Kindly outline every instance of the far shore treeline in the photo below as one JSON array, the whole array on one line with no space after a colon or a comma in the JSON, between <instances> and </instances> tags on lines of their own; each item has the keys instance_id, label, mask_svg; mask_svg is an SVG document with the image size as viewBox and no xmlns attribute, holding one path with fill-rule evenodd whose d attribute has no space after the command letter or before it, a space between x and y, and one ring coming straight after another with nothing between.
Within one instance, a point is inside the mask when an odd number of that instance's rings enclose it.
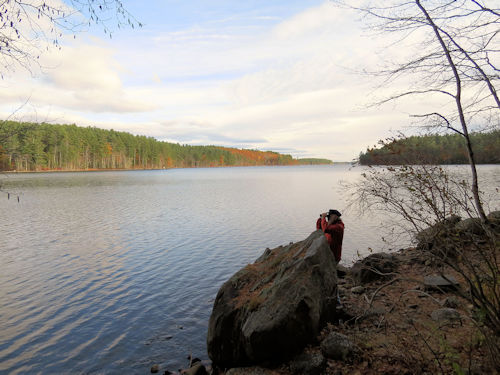
<instances>
[{"instance_id":1,"label":"far shore treeline","mask_svg":"<svg viewBox=\"0 0 500 375\"><path fill-rule=\"evenodd\" d=\"M450 134L448 135L436 135L414 136L383 143L382 147L378 148L370 148L359 156L359 163L363 165L387 165L410 164L465 164L469 163L466 149L464 144L465 138L458 134ZM496 164L500 163L500 129L488 132L471 134L471 141L474 152L475 158L477 164Z\"/></svg>"},{"instance_id":2,"label":"far shore treeline","mask_svg":"<svg viewBox=\"0 0 500 375\"><path fill-rule=\"evenodd\" d=\"M36 171L53 170L57 171L115 169L153 169L199 167L318 164L332 164L328 159L295 159L290 155L273 152L220 147L216 146L191 146L159 141L151 137L134 135L126 132L100 129L95 127L79 127L75 125L63 125L7 121L0 121L0 171Z\"/></svg>"}]
</instances>

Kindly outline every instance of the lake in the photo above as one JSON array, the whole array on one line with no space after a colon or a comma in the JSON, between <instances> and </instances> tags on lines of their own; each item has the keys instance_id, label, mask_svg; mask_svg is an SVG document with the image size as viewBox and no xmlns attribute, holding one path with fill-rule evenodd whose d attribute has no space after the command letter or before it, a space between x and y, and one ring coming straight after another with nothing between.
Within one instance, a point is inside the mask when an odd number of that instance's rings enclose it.
<instances>
[{"instance_id":1,"label":"lake","mask_svg":"<svg viewBox=\"0 0 500 375\"><path fill-rule=\"evenodd\" d=\"M162 369L176 370L186 366L189 353L206 360L206 332L213 302L219 287L240 268L254 261L264 250L304 239L313 231L318 214L331 208L344 209L346 198L338 181L353 181L359 178L362 168L351 169L348 165L323 166L261 167L63 173L10 174L0 175L3 189L20 195L19 204L15 197L0 196L0 373L147 373L152 364L160 364ZM348 264L373 248L376 252L384 248L378 227L384 218L365 217L351 211L342 216L346 226L343 249L343 263ZM487 180L490 192L500 186L500 166L480 166L480 175Z\"/></svg>"}]
</instances>

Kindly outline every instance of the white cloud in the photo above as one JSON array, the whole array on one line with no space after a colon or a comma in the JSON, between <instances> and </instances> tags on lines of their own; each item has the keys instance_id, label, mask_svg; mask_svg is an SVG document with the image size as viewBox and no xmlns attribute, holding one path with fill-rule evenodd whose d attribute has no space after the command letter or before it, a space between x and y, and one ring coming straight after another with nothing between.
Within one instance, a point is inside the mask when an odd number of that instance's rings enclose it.
<instances>
[{"instance_id":1,"label":"white cloud","mask_svg":"<svg viewBox=\"0 0 500 375\"><path fill-rule=\"evenodd\" d=\"M140 95L134 87L124 88L119 73L123 69L114 58L113 51L102 46L78 43L73 45L64 47L61 51L51 51L41 58L41 64L43 71L38 79L34 79L21 72L7 78L5 84L10 89L0 92L0 103L22 102L28 99L34 105L42 108L46 106L91 112L134 112L149 111L155 109L153 105Z\"/></svg>"},{"instance_id":2,"label":"white cloud","mask_svg":"<svg viewBox=\"0 0 500 375\"><path fill-rule=\"evenodd\" d=\"M97 90L109 92L122 90L122 84L119 74L120 66L113 58L113 51L101 46L84 44L75 46L66 46L62 51L54 52L47 56L41 61L44 68L44 74L48 82L62 89L74 91Z\"/></svg>"}]
</instances>

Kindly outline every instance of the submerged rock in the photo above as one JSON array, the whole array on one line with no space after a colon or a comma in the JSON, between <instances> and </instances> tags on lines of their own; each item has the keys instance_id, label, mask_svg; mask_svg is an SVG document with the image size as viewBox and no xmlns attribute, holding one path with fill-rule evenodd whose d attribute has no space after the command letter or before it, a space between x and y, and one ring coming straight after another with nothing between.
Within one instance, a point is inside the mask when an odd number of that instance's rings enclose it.
<instances>
[{"instance_id":1,"label":"submerged rock","mask_svg":"<svg viewBox=\"0 0 500 375\"><path fill-rule=\"evenodd\" d=\"M271 250L267 249L257 261L240 270L222 286L217 295L209 322L207 341L208 354L215 365L228 368L283 360L290 358L315 338L324 322L334 316L336 297L335 291L337 284L335 261L322 230L311 234L306 240Z\"/></svg>"}]
</instances>

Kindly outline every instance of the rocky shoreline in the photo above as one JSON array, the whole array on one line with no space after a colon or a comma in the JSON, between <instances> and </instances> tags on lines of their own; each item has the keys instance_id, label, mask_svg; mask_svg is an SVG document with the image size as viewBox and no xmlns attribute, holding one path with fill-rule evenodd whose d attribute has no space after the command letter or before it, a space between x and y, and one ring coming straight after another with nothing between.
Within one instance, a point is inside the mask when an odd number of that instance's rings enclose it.
<instances>
[{"instance_id":1,"label":"rocky shoreline","mask_svg":"<svg viewBox=\"0 0 500 375\"><path fill-rule=\"evenodd\" d=\"M421 249L430 236L421 237L419 247L403 249L393 253L374 253L349 267L337 266L323 256L329 250L321 231L316 231L303 241L271 250L267 249L261 257L235 274L221 289L214 304L208 335L208 351L212 361L191 360L188 368L179 372L188 375L213 374L241 375L342 374L411 374L460 373L479 374L496 372L488 361L484 341L470 317L476 308L456 291L468 287L462 275L438 262L432 257L432 253ZM449 225L461 225L461 230L476 232L477 220L456 220ZM495 223L496 239L500 238L500 211L489 215ZM159 368L152 368L150 372L158 372ZM341 299L338 304L336 292ZM163 374L174 374L167 370Z\"/></svg>"}]
</instances>

